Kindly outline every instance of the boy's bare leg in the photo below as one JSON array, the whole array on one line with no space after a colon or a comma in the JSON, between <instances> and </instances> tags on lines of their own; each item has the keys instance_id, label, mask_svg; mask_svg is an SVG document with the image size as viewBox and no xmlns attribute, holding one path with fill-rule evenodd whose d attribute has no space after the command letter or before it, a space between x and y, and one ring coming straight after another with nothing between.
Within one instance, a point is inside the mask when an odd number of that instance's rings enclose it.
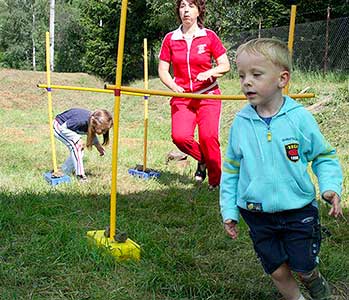
<instances>
[{"instance_id":1,"label":"boy's bare leg","mask_svg":"<svg viewBox=\"0 0 349 300\"><path fill-rule=\"evenodd\" d=\"M279 291L283 296L286 300L297 300L302 297L301 296L300 290L298 285L291 272L291 271L286 263L284 263L276 270L271 274L271 277L274 283Z\"/></svg>"}]
</instances>

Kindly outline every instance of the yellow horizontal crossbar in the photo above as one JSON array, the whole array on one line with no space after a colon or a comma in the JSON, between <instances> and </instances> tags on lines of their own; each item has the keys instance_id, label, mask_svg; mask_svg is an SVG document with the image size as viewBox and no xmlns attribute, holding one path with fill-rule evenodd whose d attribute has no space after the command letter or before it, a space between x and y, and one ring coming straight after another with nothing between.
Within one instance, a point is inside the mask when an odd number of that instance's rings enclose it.
<instances>
[{"instance_id":1,"label":"yellow horizontal crossbar","mask_svg":"<svg viewBox=\"0 0 349 300\"><path fill-rule=\"evenodd\" d=\"M207 94L184 93L177 93L168 91L160 90L145 89L130 87L120 86L121 93L126 92L132 92L138 94L146 94L158 96L163 96L178 97L187 98L206 99L208 98ZM210 93L209 99L232 100L247 100L246 96L242 95L211 95ZM311 98L315 97L315 93L304 93L300 94L288 94L292 98ZM116 90L116 85L105 85L105 90Z\"/></svg>"},{"instance_id":2,"label":"yellow horizontal crossbar","mask_svg":"<svg viewBox=\"0 0 349 300\"><path fill-rule=\"evenodd\" d=\"M181 97L186 98L207 99L207 94L183 93L177 93L168 91L160 90L144 89L131 87L121 86L121 94L137 96L148 96L152 95L159 96ZM113 94L116 89L116 85L105 85L105 89L92 88L84 87L68 86L60 85L50 85L50 88L53 89L72 90L93 92L106 93ZM242 95L211 95L210 93L209 97L210 99L231 100L247 100L246 96ZM316 94L312 93L303 93L299 94L289 94L290 97L295 99L300 98L314 98ZM49 88L49 86L44 84L38 84L37 86L40 88Z\"/></svg>"},{"instance_id":3,"label":"yellow horizontal crossbar","mask_svg":"<svg viewBox=\"0 0 349 300\"><path fill-rule=\"evenodd\" d=\"M43 84L38 84L37 86L40 88L46 88L46 89L50 87L52 89L72 90L80 91L84 91L102 93L107 93L112 94L115 92L112 90L100 89L96 88L80 87L73 86L55 85L50 85L50 86ZM149 96L149 92L148 94L141 93L131 92L124 91L126 92L121 92L121 93L126 95L141 96Z\"/></svg>"}]
</instances>

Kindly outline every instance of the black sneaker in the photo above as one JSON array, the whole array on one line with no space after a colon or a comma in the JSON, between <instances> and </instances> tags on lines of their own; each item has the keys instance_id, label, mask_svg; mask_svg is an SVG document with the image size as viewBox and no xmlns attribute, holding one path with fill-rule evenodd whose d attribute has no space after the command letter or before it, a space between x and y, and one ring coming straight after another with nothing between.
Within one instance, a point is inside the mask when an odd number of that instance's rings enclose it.
<instances>
[{"instance_id":1,"label":"black sneaker","mask_svg":"<svg viewBox=\"0 0 349 300\"><path fill-rule=\"evenodd\" d=\"M79 182L83 183L88 181L87 177L84 175L77 175L76 177Z\"/></svg>"},{"instance_id":2,"label":"black sneaker","mask_svg":"<svg viewBox=\"0 0 349 300\"><path fill-rule=\"evenodd\" d=\"M312 300L328 300L332 299L331 294L331 290L327 281L323 278L321 274L319 272L319 276L313 280L309 282L303 282L305 286L308 290Z\"/></svg>"},{"instance_id":3,"label":"black sneaker","mask_svg":"<svg viewBox=\"0 0 349 300\"><path fill-rule=\"evenodd\" d=\"M195 176L195 180L197 183L201 183L205 180L206 176L206 165L207 164L198 162L197 170L196 171L194 175Z\"/></svg>"},{"instance_id":4,"label":"black sneaker","mask_svg":"<svg viewBox=\"0 0 349 300\"><path fill-rule=\"evenodd\" d=\"M64 173L63 172L59 167L56 172L53 170L50 171L52 179L53 178L59 178L64 176Z\"/></svg>"}]
</instances>

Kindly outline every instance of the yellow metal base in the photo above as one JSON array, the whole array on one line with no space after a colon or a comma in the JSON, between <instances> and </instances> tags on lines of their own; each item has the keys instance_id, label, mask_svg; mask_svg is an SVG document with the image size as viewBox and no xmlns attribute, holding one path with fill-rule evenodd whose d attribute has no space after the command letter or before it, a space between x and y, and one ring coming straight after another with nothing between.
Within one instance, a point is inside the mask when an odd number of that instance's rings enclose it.
<instances>
[{"instance_id":1,"label":"yellow metal base","mask_svg":"<svg viewBox=\"0 0 349 300\"><path fill-rule=\"evenodd\" d=\"M126 259L140 260L140 246L132 240L128 239L123 243L117 242L105 237L104 234L105 230L99 230L95 231L88 231L87 236L95 242L98 247L101 246L103 247L115 257L119 260L128 260Z\"/></svg>"}]
</instances>

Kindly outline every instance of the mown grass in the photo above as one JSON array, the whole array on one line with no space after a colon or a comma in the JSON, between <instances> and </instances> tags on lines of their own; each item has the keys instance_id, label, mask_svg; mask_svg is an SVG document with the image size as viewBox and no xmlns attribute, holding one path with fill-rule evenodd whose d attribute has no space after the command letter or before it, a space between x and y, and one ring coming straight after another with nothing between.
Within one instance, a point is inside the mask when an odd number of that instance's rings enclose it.
<instances>
[{"instance_id":1,"label":"mown grass","mask_svg":"<svg viewBox=\"0 0 349 300\"><path fill-rule=\"evenodd\" d=\"M206 182L199 190L191 179L196 163L189 158L189 165L165 164L166 154L175 148L170 139L170 112L167 97L151 97L149 106L148 167L161 171L159 180L142 180L127 175L127 169L143 162L143 102L141 98L122 96L120 119L117 212L117 230L125 231L131 239L141 245L141 262L117 262L102 250L89 245L85 235L88 230L103 229L109 224L109 212L111 169L111 150L109 146L106 157L99 158L97 151L87 152L85 165L90 181L86 184L80 184L74 180L71 184L52 187L43 180L43 173L52 168L49 136L46 92L36 88L36 83L45 82L45 73L0 70L0 241L0 299L119 299L124 300L177 299L258 300L281 299L256 259L245 224L241 221L239 241L232 242L223 232L218 207L218 192L208 193ZM315 99L301 101L307 106L327 96L331 100L315 115L326 137L337 147L345 175L343 205L348 206L348 130L349 104L348 81L334 74L324 77L318 74L305 74L295 72L290 92L297 92L307 87L319 96ZM332 231L332 237L324 239L321 254L321 270L333 285L339 299L347 299L349 280L349 230L348 221L331 219L327 215L328 207L321 203L322 222ZM54 114L71 107L102 108L113 110L113 95L65 91L53 91ZM53 84L102 87L103 83L85 74L61 74L53 73ZM228 129L234 114L245 104L242 100L223 103L221 126L221 144L224 153ZM238 79L220 81L223 94L239 94ZM58 162L62 162L68 153L62 144L56 142ZM149 88L164 89L158 79L151 79ZM131 85L142 87L143 83L139 81ZM348 217L348 207L344 214Z\"/></svg>"}]
</instances>

